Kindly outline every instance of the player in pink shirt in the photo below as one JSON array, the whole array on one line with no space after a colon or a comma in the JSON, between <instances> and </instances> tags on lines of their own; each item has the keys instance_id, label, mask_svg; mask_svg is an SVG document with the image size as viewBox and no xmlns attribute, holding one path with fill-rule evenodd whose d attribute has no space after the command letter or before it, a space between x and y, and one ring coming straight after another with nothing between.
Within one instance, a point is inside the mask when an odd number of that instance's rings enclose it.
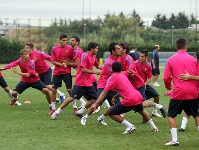
<instances>
[{"instance_id":1,"label":"player in pink shirt","mask_svg":"<svg viewBox=\"0 0 199 150\"><path fill-rule=\"evenodd\" d=\"M96 65L96 56L98 49L98 44L94 42L90 42L88 45L88 51L83 53L81 57L81 60L78 66L77 71L75 82L71 93L69 98L67 98L55 112L51 115L51 119L56 119L56 118L60 113L62 109L66 107L69 103L76 99L78 99L82 97L83 96L85 96L88 101L85 106L85 109L89 108L93 103L96 98L96 91L91 81L91 78L92 74L100 74L100 72L92 70L94 65L97 69L99 67L97 63ZM77 116L82 117L82 114L77 111L76 114ZM80 108L83 109L83 108L84 107Z\"/></svg>"},{"instance_id":2,"label":"player in pink shirt","mask_svg":"<svg viewBox=\"0 0 199 150\"><path fill-rule=\"evenodd\" d=\"M135 63L136 69L140 77L144 80L145 88L145 92L147 99L154 98L154 103L160 104L159 103L159 95L155 89L151 86L149 84L151 80L152 76L152 70L151 66L149 62L147 62L148 55L148 51L144 49L145 50L141 50L140 53L139 59L135 61ZM163 116L159 115L156 108L153 108L152 115L152 116L161 117Z\"/></svg>"},{"instance_id":3,"label":"player in pink shirt","mask_svg":"<svg viewBox=\"0 0 199 150\"><path fill-rule=\"evenodd\" d=\"M45 84L48 89L52 91L52 80L51 82L52 74L52 70L50 66L46 61L46 60L52 62L51 58L52 57L39 50L34 50L34 45L31 43L27 43L26 42L25 47L29 52L29 58L30 60L34 60L35 66L35 70L38 74L38 77L39 75L41 81ZM57 93L60 97L60 99L64 100L65 98L65 97L64 93L63 93L58 90L57 89Z\"/></svg>"},{"instance_id":4,"label":"player in pink shirt","mask_svg":"<svg viewBox=\"0 0 199 150\"><path fill-rule=\"evenodd\" d=\"M7 84L3 76L2 75L1 71L0 73L0 86L7 92L9 97L12 99L13 99L12 93L12 89L11 91ZM19 105L17 106L21 106L21 104L22 103L18 102L18 100L13 104Z\"/></svg>"},{"instance_id":5,"label":"player in pink shirt","mask_svg":"<svg viewBox=\"0 0 199 150\"><path fill-rule=\"evenodd\" d=\"M72 84L71 67L72 66L66 65L66 61L71 61L73 58L73 50L71 46L67 44L66 45L67 39L67 35L65 34L61 34L59 38L60 40L60 41L59 45L53 46L51 52L51 58L55 66L53 73L53 87L51 95L52 95L52 110L51 114L56 110L55 106L56 102L55 103L56 98L57 88L62 86L62 79L65 83L66 87L69 94L71 93ZM63 101L62 102L63 104Z\"/></svg>"},{"instance_id":6,"label":"player in pink shirt","mask_svg":"<svg viewBox=\"0 0 199 150\"><path fill-rule=\"evenodd\" d=\"M117 90L119 96L123 97L122 101L117 104L110 109L108 113L109 117L117 122L122 123L125 127L126 125L126 130L121 134L127 134L135 130L136 128L135 126L120 116L121 113L125 113L130 111L133 110L136 112L140 112L145 119L147 120L151 127L154 132L158 132L158 128L155 125L150 117L150 116L143 108L142 103L143 99L141 95L132 85L125 74L121 73L122 66L120 62L115 61L112 65L113 76L110 76L104 89L100 95L95 103L90 107L93 108L99 106L108 93L108 92L113 90ZM116 96L115 96L112 101L114 105L115 101ZM84 118L84 122L86 122L86 118L82 117Z\"/></svg>"},{"instance_id":7,"label":"player in pink shirt","mask_svg":"<svg viewBox=\"0 0 199 150\"><path fill-rule=\"evenodd\" d=\"M97 97L99 97L99 96L104 89L106 85L106 83L108 79L112 74L112 63L116 61L122 62L121 61L121 52L120 47L118 43L113 42L109 44L109 50L111 54L110 55L106 61L104 65L100 74L100 77L97 84ZM115 90L111 90L101 103L101 104L107 99L112 106L111 102L112 98L117 94L117 91ZM81 121L81 124L84 125L87 123L83 121L86 119L87 120L92 113L93 113L95 109L88 109L88 111L87 113ZM108 125L104 122L105 117L108 115L108 110L100 116L97 120L98 122L104 125ZM119 103L119 99L118 97L116 103ZM80 112L83 113L83 111Z\"/></svg>"},{"instance_id":8,"label":"player in pink shirt","mask_svg":"<svg viewBox=\"0 0 199 150\"><path fill-rule=\"evenodd\" d=\"M168 111L168 121L172 138L169 142L164 145L175 146L179 145L177 134L176 116L182 112L183 109L188 116L192 115L194 117L196 125L197 126L199 132L199 116L197 104L198 102L198 81L193 80L181 81L179 77L179 75L185 73L185 71L189 72L192 75L198 75L198 64L194 57L193 57L186 53L187 49L187 44L188 46L186 39L182 38L180 38L176 41L176 45L177 53L169 58L166 64L164 74L164 78L163 78L165 86L166 89L171 90L172 88L172 93ZM171 83L173 80L173 89Z\"/></svg>"},{"instance_id":9,"label":"player in pink shirt","mask_svg":"<svg viewBox=\"0 0 199 150\"><path fill-rule=\"evenodd\" d=\"M187 72L185 73L187 74L180 74L180 78L182 81L186 80L184 81L189 80L195 80L199 81L199 74L197 76L191 75ZM182 120L181 126L179 130L180 132L184 132L186 127L186 125L188 121L188 119L191 117L189 116L185 113L184 114ZM198 64L199 66L199 51L197 51L196 54L196 56ZM198 96L199 94L199 83L198 85ZM198 109L199 107L199 98L198 100ZM199 73L199 71L197 72ZM198 68L199 70L199 67Z\"/></svg>"},{"instance_id":10,"label":"player in pink shirt","mask_svg":"<svg viewBox=\"0 0 199 150\"><path fill-rule=\"evenodd\" d=\"M39 90L46 95L46 98L50 107L51 102L51 98L49 90L47 89L45 84L42 82L40 80L35 71L35 66L33 61L29 59L29 54L28 50L24 49L23 48L20 52L20 56L21 56L18 60L14 61L11 63L7 65L0 69L0 70L4 70L12 68L13 72L17 74L21 75L21 81L17 84L15 88L12 92L12 96L15 97L10 101L10 105L13 105L18 99L17 94L20 93L20 94L25 90L30 87L34 88ZM19 66L21 70L21 72L19 71L14 67Z\"/></svg>"}]
</instances>

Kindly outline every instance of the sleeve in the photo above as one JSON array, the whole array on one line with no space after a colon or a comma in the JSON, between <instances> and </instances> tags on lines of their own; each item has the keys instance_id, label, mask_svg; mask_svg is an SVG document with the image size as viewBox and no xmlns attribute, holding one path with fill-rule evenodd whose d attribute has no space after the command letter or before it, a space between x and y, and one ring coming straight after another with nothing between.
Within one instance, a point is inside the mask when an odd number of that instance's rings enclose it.
<instances>
[{"instance_id":1,"label":"sleeve","mask_svg":"<svg viewBox=\"0 0 199 150\"><path fill-rule=\"evenodd\" d=\"M166 89L170 89L171 88L172 76L171 67L169 61L167 61L164 72L164 77L163 78L165 86Z\"/></svg>"},{"instance_id":2,"label":"sleeve","mask_svg":"<svg viewBox=\"0 0 199 150\"><path fill-rule=\"evenodd\" d=\"M14 61L9 64L5 66L4 65L4 69L10 69L10 68L18 66L21 59L19 58L18 60Z\"/></svg>"},{"instance_id":3,"label":"sleeve","mask_svg":"<svg viewBox=\"0 0 199 150\"><path fill-rule=\"evenodd\" d=\"M152 78L152 68L150 64L148 64L148 67L147 78L150 79Z\"/></svg>"},{"instance_id":4,"label":"sleeve","mask_svg":"<svg viewBox=\"0 0 199 150\"><path fill-rule=\"evenodd\" d=\"M55 55L56 51L55 53L55 47L52 47L51 52L51 60L53 61L57 61L56 54Z\"/></svg>"},{"instance_id":5,"label":"sleeve","mask_svg":"<svg viewBox=\"0 0 199 150\"><path fill-rule=\"evenodd\" d=\"M151 59L155 59L155 52L153 51L151 55Z\"/></svg>"},{"instance_id":6,"label":"sleeve","mask_svg":"<svg viewBox=\"0 0 199 150\"><path fill-rule=\"evenodd\" d=\"M114 82L114 78L113 75L108 78L105 88L104 89L104 90L108 90L108 91L112 90L116 90L116 82Z\"/></svg>"},{"instance_id":7,"label":"sleeve","mask_svg":"<svg viewBox=\"0 0 199 150\"><path fill-rule=\"evenodd\" d=\"M78 49L75 49L73 53L73 61L77 59L81 59L82 51Z\"/></svg>"},{"instance_id":8,"label":"sleeve","mask_svg":"<svg viewBox=\"0 0 199 150\"><path fill-rule=\"evenodd\" d=\"M27 73L32 74L36 74L35 67L34 63L32 62L27 63L29 64L28 70Z\"/></svg>"},{"instance_id":9,"label":"sleeve","mask_svg":"<svg viewBox=\"0 0 199 150\"><path fill-rule=\"evenodd\" d=\"M47 60L51 62L53 62L53 61L50 55L42 53L39 54L43 57L41 58L45 58L43 59Z\"/></svg>"},{"instance_id":10,"label":"sleeve","mask_svg":"<svg viewBox=\"0 0 199 150\"><path fill-rule=\"evenodd\" d=\"M95 59L94 66L97 67L99 66L99 63L96 57Z\"/></svg>"},{"instance_id":11,"label":"sleeve","mask_svg":"<svg viewBox=\"0 0 199 150\"><path fill-rule=\"evenodd\" d=\"M86 68L87 64L88 58L86 53L83 53L81 57L80 66L81 67Z\"/></svg>"}]
</instances>

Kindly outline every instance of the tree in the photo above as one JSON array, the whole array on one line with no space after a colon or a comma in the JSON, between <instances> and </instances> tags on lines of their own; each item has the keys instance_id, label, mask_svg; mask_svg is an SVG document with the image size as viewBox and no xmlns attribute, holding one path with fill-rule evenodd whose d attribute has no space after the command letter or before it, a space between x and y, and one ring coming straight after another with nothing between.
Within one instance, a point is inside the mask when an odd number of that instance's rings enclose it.
<instances>
[{"instance_id":1,"label":"tree","mask_svg":"<svg viewBox=\"0 0 199 150\"><path fill-rule=\"evenodd\" d=\"M145 23L141 18L139 15L139 13L138 15L136 11L135 8L131 14L130 13L130 18L136 19L138 23L138 24L140 27L144 27L144 23Z\"/></svg>"}]
</instances>

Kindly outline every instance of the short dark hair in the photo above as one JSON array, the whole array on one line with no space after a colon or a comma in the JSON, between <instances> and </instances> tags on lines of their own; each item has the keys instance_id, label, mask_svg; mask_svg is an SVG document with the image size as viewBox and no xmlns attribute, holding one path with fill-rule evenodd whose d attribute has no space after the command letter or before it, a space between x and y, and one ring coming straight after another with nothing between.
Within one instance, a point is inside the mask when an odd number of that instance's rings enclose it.
<instances>
[{"instance_id":1,"label":"short dark hair","mask_svg":"<svg viewBox=\"0 0 199 150\"><path fill-rule=\"evenodd\" d=\"M124 49L126 49L126 53L128 54L130 49L130 44L126 42L121 42L119 45Z\"/></svg>"},{"instance_id":2,"label":"short dark hair","mask_svg":"<svg viewBox=\"0 0 199 150\"><path fill-rule=\"evenodd\" d=\"M99 45L95 42L90 42L88 45L88 51L89 51L93 48L95 48Z\"/></svg>"},{"instance_id":3,"label":"short dark hair","mask_svg":"<svg viewBox=\"0 0 199 150\"><path fill-rule=\"evenodd\" d=\"M120 45L118 43L114 42L113 42L109 44L109 50L112 55L112 50L115 50L115 45Z\"/></svg>"},{"instance_id":4,"label":"short dark hair","mask_svg":"<svg viewBox=\"0 0 199 150\"><path fill-rule=\"evenodd\" d=\"M116 61L112 64L112 71L115 72L121 72L122 66L122 64L120 62Z\"/></svg>"},{"instance_id":5,"label":"short dark hair","mask_svg":"<svg viewBox=\"0 0 199 150\"><path fill-rule=\"evenodd\" d=\"M139 52L145 54L145 56L148 56L148 50L146 49L144 49Z\"/></svg>"},{"instance_id":6,"label":"short dark hair","mask_svg":"<svg viewBox=\"0 0 199 150\"><path fill-rule=\"evenodd\" d=\"M155 49L160 46L158 44L154 46L154 50Z\"/></svg>"},{"instance_id":7,"label":"short dark hair","mask_svg":"<svg viewBox=\"0 0 199 150\"><path fill-rule=\"evenodd\" d=\"M78 42L79 45L80 41L80 38L77 36L73 36L70 38L75 38L76 42Z\"/></svg>"},{"instance_id":8,"label":"short dark hair","mask_svg":"<svg viewBox=\"0 0 199 150\"><path fill-rule=\"evenodd\" d=\"M27 42L29 43L24 44L28 46L29 46L29 48L33 49L34 47L33 43Z\"/></svg>"},{"instance_id":9,"label":"short dark hair","mask_svg":"<svg viewBox=\"0 0 199 150\"><path fill-rule=\"evenodd\" d=\"M67 38L67 35L65 34L61 34L59 38L61 40L63 38Z\"/></svg>"},{"instance_id":10,"label":"short dark hair","mask_svg":"<svg viewBox=\"0 0 199 150\"><path fill-rule=\"evenodd\" d=\"M138 47L134 46L133 45L132 49L136 49Z\"/></svg>"},{"instance_id":11,"label":"short dark hair","mask_svg":"<svg viewBox=\"0 0 199 150\"><path fill-rule=\"evenodd\" d=\"M186 39L184 38L180 38L176 40L176 48L177 50L184 49L187 44L188 44Z\"/></svg>"}]
</instances>

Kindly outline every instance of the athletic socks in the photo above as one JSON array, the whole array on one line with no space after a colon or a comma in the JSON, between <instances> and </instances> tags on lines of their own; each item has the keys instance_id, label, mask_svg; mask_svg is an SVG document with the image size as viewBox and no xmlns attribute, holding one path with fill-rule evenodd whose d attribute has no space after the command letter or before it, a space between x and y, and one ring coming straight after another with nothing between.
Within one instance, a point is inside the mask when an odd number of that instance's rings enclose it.
<instances>
[{"instance_id":1,"label":"athletic socks","mask_svg":"<svg viewBox=\"0 0 199 150\"><path fill-rule=\"evenodd\" d=\"M188 118L184 117L183 117L182 121L181 128L185 129L186 127L187 121L188 123Z\"/></svg>"},{"instance_id":2,"label":"athletic socks","mask_svg":"<svg viewBox=\"0 0 199 150\"><path fill-rule=\"evenodd\" d=\"M171 128L170 130L172 137L172 141L174 142L178 141L177 134L177 128Z\"/></svg>"}]
</instances>

